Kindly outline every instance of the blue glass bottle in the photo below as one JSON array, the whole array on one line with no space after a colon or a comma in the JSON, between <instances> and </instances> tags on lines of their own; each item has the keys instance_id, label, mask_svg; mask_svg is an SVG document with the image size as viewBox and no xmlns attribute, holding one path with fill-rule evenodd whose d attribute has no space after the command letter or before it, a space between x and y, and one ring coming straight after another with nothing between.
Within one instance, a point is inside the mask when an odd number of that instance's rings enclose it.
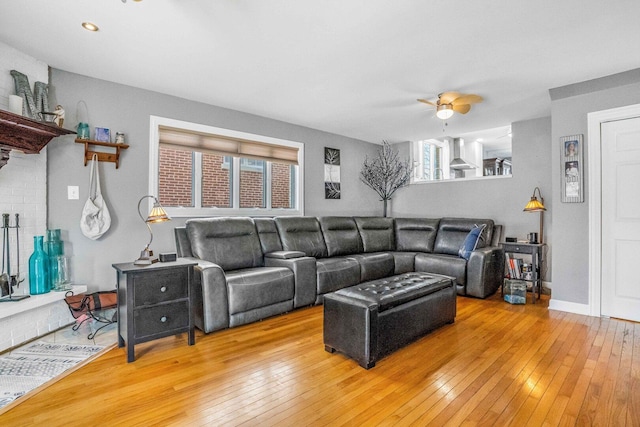
<instances>
[{"instance_id":1,"label":"blue glass bottle","mask_svg":"<svg viewBox=\"0 0 640 427\"><path fill-rule=\"evenodd\" d=\"M48 272L49 262L49 258L43 248L43 236L34 236L34 251L29 260L29 280L30 292L32 295L43 294L50 291L50 285Z\"/></svg>"}]
</instances>

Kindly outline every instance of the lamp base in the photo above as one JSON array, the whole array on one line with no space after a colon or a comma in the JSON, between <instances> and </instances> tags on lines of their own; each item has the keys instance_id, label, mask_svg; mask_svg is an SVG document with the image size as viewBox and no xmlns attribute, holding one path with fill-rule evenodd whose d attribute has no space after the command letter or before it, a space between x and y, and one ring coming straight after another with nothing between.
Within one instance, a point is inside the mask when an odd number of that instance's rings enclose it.
<instances>
[{"instance_id":1,"label":"lamp base","mask_svg":"<svg viewBox=\"0 0 640 427\"><path fill-rule=\"evenodd\" d=\"M145 248L141 253L140 257L136 260L135 260L133 264L136 265L150 265L154 263L158 262L158 259L153 257L153 251L147 248Z\"/></svg>"}]
</instances>

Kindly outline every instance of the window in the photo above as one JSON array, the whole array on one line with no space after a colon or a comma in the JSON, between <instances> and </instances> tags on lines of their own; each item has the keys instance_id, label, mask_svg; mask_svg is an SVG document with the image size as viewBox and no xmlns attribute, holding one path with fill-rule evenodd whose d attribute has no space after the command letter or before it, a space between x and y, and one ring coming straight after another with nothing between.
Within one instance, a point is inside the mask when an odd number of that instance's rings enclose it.
<instances>
[{"instance_id":1,"label":"window","mask_svg":"<svg viewBox=\"0 0 640 427\"><path fill-rule=\"evenodd\" d=\"M157 194L159 200L169 215L179 217L226 215L302 215L303 144L294 142L152 116L151 123L152 128L150 165L151 177L150 184L151 194Z\"/></svg>"},{"instance_id":2,"label":"window","mask_svg":"<svg viewBox=\"0 0 640 427\"><path fill-rule=\"evenodd\" d=\"M427 140L423 141L417 141L412 143L412 149L415 168L413 181L415 182L440 180L449 178L449 145L445 142L434 140Z\"/></svg>"},{"instance_id":3,"label":"window","mask_svg":"<svg viewBox=\"0 0 640 427\"><path fill-rule=\"evenodd\" d=\"M509 125L496 128L476 131L453 137L445 136L441 138L411 142L411 152L413 164L415 168L412 183L433 182L444 180L509 178L512 174L511 151L512 151L511 130Z\"/></svg>"}]
</instances>

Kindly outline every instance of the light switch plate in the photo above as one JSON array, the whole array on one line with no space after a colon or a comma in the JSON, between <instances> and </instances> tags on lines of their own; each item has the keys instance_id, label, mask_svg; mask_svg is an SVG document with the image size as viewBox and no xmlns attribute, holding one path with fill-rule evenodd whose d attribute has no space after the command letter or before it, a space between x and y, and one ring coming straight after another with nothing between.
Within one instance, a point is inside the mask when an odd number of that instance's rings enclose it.
<instances>
[{"instance_id":1,"label":"light switch plate","mask_svg":"<svg viewBox=\"0 0 640 427\"><path fill-rule=\"evenodd\" d=\"M77 186L68 186L68 200L78 200L79 198L79 187Z\"/></svg>"}]
</instances>

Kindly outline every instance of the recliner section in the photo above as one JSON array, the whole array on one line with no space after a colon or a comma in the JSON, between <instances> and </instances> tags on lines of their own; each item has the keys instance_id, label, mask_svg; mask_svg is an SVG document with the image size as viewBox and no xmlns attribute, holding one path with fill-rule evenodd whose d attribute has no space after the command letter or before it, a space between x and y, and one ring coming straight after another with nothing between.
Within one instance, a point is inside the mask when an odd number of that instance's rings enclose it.
<instances>
[{"instance_id":1,"label":"recliner section","mask_svg":"<svg viewBox=\"0 0 640 427\"><path fill-rule=\"evenodd\" d=\"M484 298L494 293L501 284L504 267L504 254L497 246L501 227L486 219L443 218L439 219L417 218L347 217L329 216L328 217L222 218L190 219L184 227L176 227L175 234L178 256L192 258L198 262L194 283L194 318L197 327L206 333L251 322L309 305L322 303L325 294L368 281L414 271L442 274L456 278L458 294ZM485 228L477 247L468 260L458 257L458 251L468 233L474 226L483 224Z\"/></svg>"}]
</instances>

